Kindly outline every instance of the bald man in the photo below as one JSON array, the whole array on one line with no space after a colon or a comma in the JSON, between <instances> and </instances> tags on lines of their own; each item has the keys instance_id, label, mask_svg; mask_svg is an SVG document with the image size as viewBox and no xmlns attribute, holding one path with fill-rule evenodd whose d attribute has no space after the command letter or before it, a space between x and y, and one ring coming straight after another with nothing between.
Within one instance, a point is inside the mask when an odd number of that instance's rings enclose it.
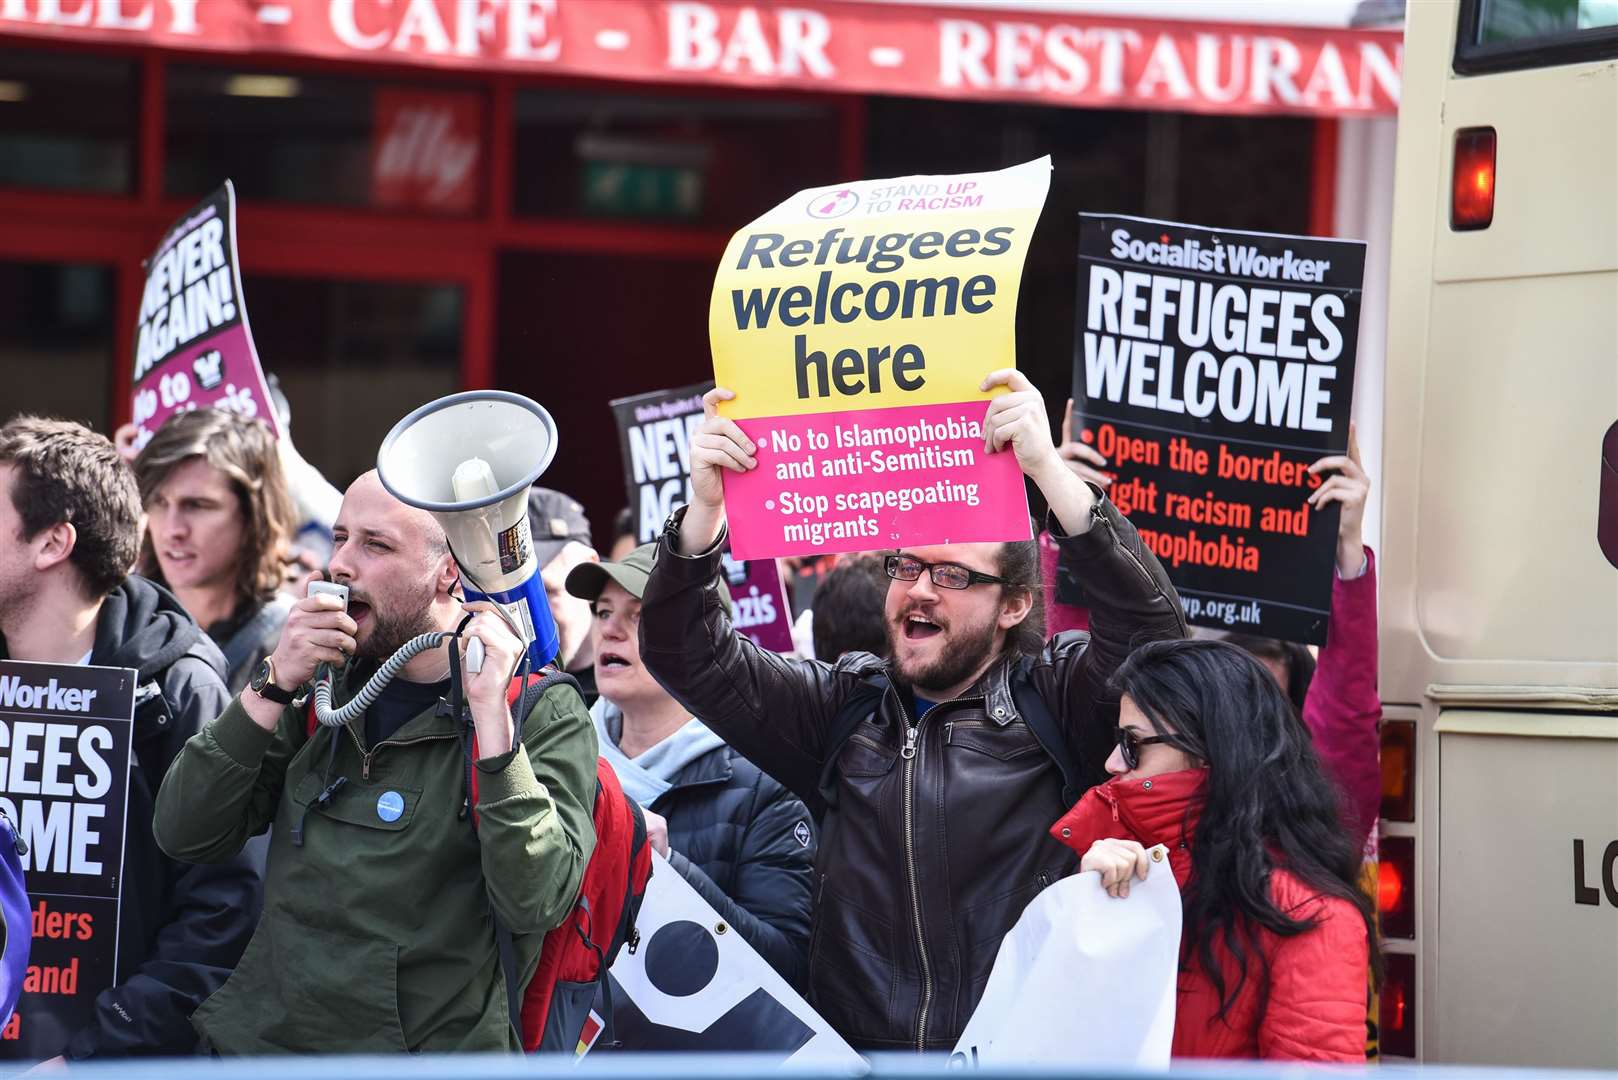
<instances>
[{"instance_id":1,"label":"bald man","mask_svg":"<svg viewBox=\"0 0 1618 1080\"><path fill-rule=\"evenodd\" d=\"M554 686L531 708L515 743L506 682L525 646L487 604L462 605L456 598L457 572L442 531L431 516L395 500L372 472L357 479L343 497L327 577L350 588L348 609L331 595L311 594L294 606L276 648L241 694L181 750L159 793L154 829L160 846L173 857L197 863L226 859L273 824L263 919L234 976L199 1008L192 1021L212 1049L223 1054L516 1050L491 911L515 936L518 976L525 983L537 961L542 937L570 911L595 840L591 820L597 746L592 724L575 689ZM481 638L488 652L479 673L463 671L466 713L451 715L448 649L433 649L412 659L362 717L342 729L310 728L307 686L323 662L338 671L333 702L346 703L397 647L420 633L453 629L469 611L467 635ZM476 821L467 813L469 757L475 771Z\"/></svg>"}]
</instances>

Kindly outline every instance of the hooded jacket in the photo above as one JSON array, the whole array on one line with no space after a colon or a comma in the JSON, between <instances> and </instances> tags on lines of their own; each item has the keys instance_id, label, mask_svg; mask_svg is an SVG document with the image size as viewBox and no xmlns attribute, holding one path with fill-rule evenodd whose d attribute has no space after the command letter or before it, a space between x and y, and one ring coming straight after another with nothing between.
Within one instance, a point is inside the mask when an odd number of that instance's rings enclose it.
<instances>
[{"instance_id":1,"label":"hooded jacket","mask_svg":"<svg viewBox=\"0 0 1618 1080\"><path fill-rule=\"evenodd\" d=\"M1219 1018L1220 996L1195 955L1182 956L1172 1052L1175 1058L1226 1058L1364 1062L1368 966L1367 930L1360 912L1349 901L1318 892L1281 867L1270 871L1270 899L1277 909L1295 920L1315 922L1314 928L1286 937L1260 927L1258 934L1264 961L1249 956L1246 977L1225 1016ZM1165 844L1177 883L1184 892L1192 872L1192 846L1200 813L1205 771L1192 769L1141 779L1114 779L1091 790L1050 829L1053 837L1082 855L1097 839L1133 839L1146 847ZM1213 946L1227 988L1236 986L1240 970L1220 939Z\"/></svg>"},{"instance_id":2,"label":"hooded jacket","mask_svg":"<svg viewBox=\"0 0 1618 1080\"><path fill-rule=\"evenodd\" d=\"M62 1052L70 1059L127 1054L187 1055L197 1043L189 1018L199 1004L222 985L241 956L257 922L262 895L260 872L249 855L202 868L170 859L156 845L152 825L156 794L166 771L185 742L222 711L230 699L223 682L224 657L170 593L146 579L131 574L104 599L98 618L90 665L137 670L117 965L123 982L97 996L92 1022L73 1036Z\"/></svg>"}]
</instances>

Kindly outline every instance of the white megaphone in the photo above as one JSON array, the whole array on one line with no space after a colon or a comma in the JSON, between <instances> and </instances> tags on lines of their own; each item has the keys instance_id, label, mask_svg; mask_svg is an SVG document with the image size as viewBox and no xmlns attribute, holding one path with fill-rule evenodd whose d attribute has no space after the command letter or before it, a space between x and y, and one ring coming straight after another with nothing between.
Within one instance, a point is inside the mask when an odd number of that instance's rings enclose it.
<instances>
[{"instance_id":1,"label":"white megaphone","mask_svg":"<svg viewBox=\"0 0 1618 1080\"><path fill-rule=\"evenodd\" d=\"M376 465L384 488L404 503L430 512L440 522L461 572L467 600L488 599L501 606L525 634L535 669L553 661L559 649L559 635L550 610L534 553L527 510L529 488L555 458L557 429L548 411L529 398L508 392L484 390L452 394L419 407L394 426L382 443Z\"/></svg>"}]
</instances>

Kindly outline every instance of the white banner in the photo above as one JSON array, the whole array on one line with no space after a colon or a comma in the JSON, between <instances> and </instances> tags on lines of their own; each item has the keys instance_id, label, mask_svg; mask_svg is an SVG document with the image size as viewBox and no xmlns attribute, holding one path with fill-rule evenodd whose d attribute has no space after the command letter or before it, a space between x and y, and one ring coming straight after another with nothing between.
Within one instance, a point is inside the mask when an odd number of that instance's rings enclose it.
<instances>
[{"instance_id":1,"label":"white banner","mask_svg":"<svg viewBox=\"0 0 1618 1080\"><path fill-rule=\"evenodd\" d=\"M1162 846L1157 848L1147 881L1132 881L1128 898L1114 899L1101 887L1099 872L1080 873L1057 882L1038 894L1003 941L982 998L950 1060L953 1067L1057 1062L1087 1066L1167 1067L1174 1027L1182 911L1180 894Z\"/></svg>"},{"instance_id":2,"label":"white banner","mask_svg":"<svg viewBox=\"0 0 1618 1080\"><path fill-rule=\"evenodd\" d=\"M740 936L665 859L654 853L654 868L637 921L640 943L636 951L622 950L612 968L614 1037L627 1050L745 1051L760 1055L778 1054L783 1064L826 1063L862 1068L862 1059Z\"/></svg>"}]
</instances>

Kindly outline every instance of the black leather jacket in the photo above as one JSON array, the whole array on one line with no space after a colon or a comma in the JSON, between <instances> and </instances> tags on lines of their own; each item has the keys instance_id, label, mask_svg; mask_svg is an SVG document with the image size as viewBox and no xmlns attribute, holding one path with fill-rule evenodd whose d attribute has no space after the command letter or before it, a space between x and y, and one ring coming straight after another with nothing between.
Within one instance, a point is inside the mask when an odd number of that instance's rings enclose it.
<instances>
[{"instance_id":1,"label":"black leather jacket","mask_svg":"<svg viewBox=\"0 0 1618 1080\"><path fill-rule=\"evenodd\" d=\"M1053 520L1050 530L1071 566L1083 576L1091 610L1091 633L1061 634L1038 656L1002 657L965 696L935 706L917 726L910 691L898 680L839 750L834 777L836 801L825 816L819 842L809 977L809 1001L852 1045L867 1049L951 1050L980 998L1001 940L1039 889L1076 869L1076 856L1046 834L1065 809L1060 774L1018 713L1011 687L1024 682L1047 703L1091 783L1102 778L1116 723L1116 702L1103 699L1106 682L1134 645L1186 634L1180 604L1163 571L1130 524L1103 497L1085 534L1067 537ZM640 627L642 659L663 686L730 744L814 807L830 728L843 700L885 663L865 653L842 658L836 665L790 659L758 648L733 630L714 585L719 550L682 558L665 536L644 596ZM917 728L913 755L904 748L910 728Z\"/></svg>"}]
</instances>

